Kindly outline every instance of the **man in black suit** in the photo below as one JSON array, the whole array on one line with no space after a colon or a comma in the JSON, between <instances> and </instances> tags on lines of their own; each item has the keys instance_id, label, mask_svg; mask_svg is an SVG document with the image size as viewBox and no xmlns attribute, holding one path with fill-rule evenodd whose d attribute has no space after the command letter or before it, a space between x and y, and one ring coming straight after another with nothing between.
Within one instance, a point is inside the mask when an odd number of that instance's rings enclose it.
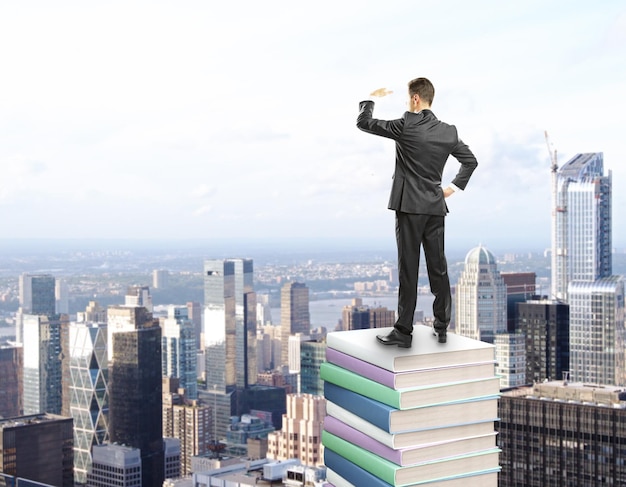
<instances>
[{"instance_id":1,"label":"man in black suit","mask_svg":"<svg viewBox=\"0 0 626 487\"><path fill-rule=\"evenodd\" d=\"M377 340L386 345L396 345L407 348L411 347L414 313L416 305L420 247L423 247L431 291L435 297L433 304L434 330L440 343L446 343L446 332L451 312L451 293L444 248L444 221L448 210L445 199L457 190L464 190L477 164L476 159L466 144L461 141L454 126L439 121L430 109L434 96L434 87L427 78L416 78L408 83L409 109L400 119L387 121L373 118L374 101L362 101L356 125L362 131L392 139L396 142L396 162L390 199L388 208L396 212L396 232L399 280L398 315L394 328L388 335L378 335ZM454 156L462 166L450 185L444 189L441 185L442 174L449 155ZM380 97L392 93L384 89L378 89L370 95Z\"/></svg>"}]
</instances>

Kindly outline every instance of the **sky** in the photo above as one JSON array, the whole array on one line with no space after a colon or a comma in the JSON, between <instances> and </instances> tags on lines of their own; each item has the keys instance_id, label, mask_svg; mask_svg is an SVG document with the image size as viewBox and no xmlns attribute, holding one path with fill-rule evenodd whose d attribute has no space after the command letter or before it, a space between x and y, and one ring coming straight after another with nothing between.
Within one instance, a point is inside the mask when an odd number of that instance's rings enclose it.
<instances>
[{"instance_id":1,"label":"sky","mask_svg":"<svg viewBox=\"0 0 626 487\"><path fill-rule=\"evenodd\" d=\"M359 104L375 88L386 87L395 93L377 102L374 116L387 119L400 118L406 109L406 83L421 75L433 81L437 92L432 108L439 119L455 125L480 162L465 191L448 199L447 247L542 249L550 246L550 160L545 131L561 165L580 152L604 152L605 170L613 173L613 246L626 248L624 219L626 170L626 47L626 4L622 1L396 1L172 1L40 1L0 2L0 239L66 238L87 239L213 239L341 242L348 240L394 245L394 216L387 206L394 165L394 142L358 131L355 124ZM460 165L451 157L444 173L444 185L451 181Z\"/></svg>"}]
</instances>

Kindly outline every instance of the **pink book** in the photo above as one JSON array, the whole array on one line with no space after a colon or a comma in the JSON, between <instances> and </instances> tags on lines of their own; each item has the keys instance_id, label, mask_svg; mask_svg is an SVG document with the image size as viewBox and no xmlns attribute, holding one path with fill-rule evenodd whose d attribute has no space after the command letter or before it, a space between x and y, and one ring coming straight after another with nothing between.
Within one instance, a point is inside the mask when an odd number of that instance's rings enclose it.
<instances>
[{"instance_id":1,"label":"pink book","mask_svg":"<svg viewBox=\"0 0 626 487\"><path fill-rule=\"evenodd\" d=\"M493 449L496 445L496 431L483 435L467 437L443 442L429 443L401 449L393 449L375 440L369 436L351 427L339 420L331 416L326 416L324 422L324 430L362 448L388 460L398 465L403 466L432 461L439 459L461 456L480 451Z\"/></svg>"}]
</instances>

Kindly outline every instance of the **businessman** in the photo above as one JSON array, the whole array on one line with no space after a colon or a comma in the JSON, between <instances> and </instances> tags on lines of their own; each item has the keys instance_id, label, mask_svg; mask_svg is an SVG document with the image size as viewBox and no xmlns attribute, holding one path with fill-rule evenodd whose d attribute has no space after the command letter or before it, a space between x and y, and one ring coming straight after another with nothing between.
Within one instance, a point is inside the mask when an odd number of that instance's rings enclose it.
<instances>
[{"instance_id":1,"label":"businessman","mask_svg":"<svg viewBox=\"0 0 626 487\"><path fill-rule=\"evenodd\" d=\"M477 160L467 145L462 142L455 127L438 120L431 110L435 89L427 78L416 78L408 83L408 111L399 119L386 121L373 118L374 101L360 102L357 126L362 131L394 140L396 145L395 171L388 208L395 211L398 261L399 287L397 320L392 331L387 335L380 335L376 337L381 344L410 348L412 343L413 319L416 305L420 250L423 246L430 287L435 299L433 303L434 331L440 343L446 343L446 335L451 313L451 293L444 248L444 235L445 217L448 211L445 199L458 190L464 190L477 164ZM441 184L443 169L450 154L460 162L460 169L450 185L444 188ZM381 97L392 93L384 88L373 92L370 96Z\"/></svg>"}]
</instances>

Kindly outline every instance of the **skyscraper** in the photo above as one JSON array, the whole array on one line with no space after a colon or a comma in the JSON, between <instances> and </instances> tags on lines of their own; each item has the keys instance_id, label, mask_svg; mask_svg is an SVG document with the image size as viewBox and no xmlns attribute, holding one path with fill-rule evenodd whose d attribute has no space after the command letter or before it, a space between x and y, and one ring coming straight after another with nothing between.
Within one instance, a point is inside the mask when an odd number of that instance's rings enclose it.
<instances>
[{"instance_id":1,"label":"skyscraper","mask_svg":"<svg viewBox=\"0 0 626 487\"><path fill-rule=\"evenodd\" d=\"M23 353L24 357L23 377L24 409L25 414L35 414L44 413L61 414L62 408L62 355L61 330L62 326L67 326L67 315L24 315Z\"/></svg>"},{"instance_id":2,"label":"skyscraper","mask_svg":"<svg viewBox=\"0 0 626 487\"><path fill-rule=\"evenodd\" d=\"M585 153L576 155L559 169L553 164L553 224L552 247L552 291L555 298L567 302L570 306L570 376L573 381L607 384L626 385L624 338L624 284L622 276L612 276L611 209L612 175L604 176L603 153Z\"/></svg>"},{"instance_id":3,"label":"skyscraper","mask_svg":"<svg viewBox=\"0 0 626 487\"><path fill-rule=\"evenodd\" d=\"M19 309L16 318L16 342L21 343L23 339L23 317L28 314L35 315L51 316L55 315L56 311L55 278L49 274L33 275L25 273L19 277Z\"/></svg>"},{"instance_id":4,"label":"skyscraper","mask_svg":"<svg viewBox=\"0 0 626 487\"><path fill-rule=\"evenodd\" d=\"M71 323L69 328L70 372L70 413L74 421L74 469L75 481L79 483L85 483L92 464L92 448L109 441L109 398L107 348L106 342L107 336L105 323Z\"/></svg>"},{"instance_id":5,"label":"skyscraper","mask_svg":"<svg viewBox=\"0 0 626 487\"><path fill-rule=\"evenodd\" d=\"M253 261L249 259L214 259L204 261L204 329L203 334L206 359L206 378L207 390L202 397L217 407L217 421L215 426L218 437L223 438L228 427L230 417L237 409L233 402L237 396L232 394L238 387L242 389L256 383L257 370L256 351L256 298L253 288Z\"/></svg>"},{"instance_id":6,"label":"skyscraper","mask_svg":"<svg viewBox=\"0 0 626 487\"><path fill-rule=\"evenodd\" d=\"M568 284L574 281L592 282L611 275L612 271L611 238L611 198L612 176L610 170L608 176L603 176L603 153L585 153L576 155L561 167L555 175L555 208L553 208L554 228L552 247L552 293L555 298L568 302Z\"/></svg>"},{"instance_id":7,"label":"skyscraper","mask_svg":"<svg viewBox=\"0 0 626 487\"><path fill-rule=\"evenodd\" d=\"M110 397L109 430L111 442L127 445L139 449L141 453L142 477L142 486L147 487L161 485L164 477L164 452L162 432L161 328L145 307L112 306L108 310L109 322L108 326L112 344L109 365L109 391ZM113 322L116 328L110 330Z\"/></svg>"},{"instance_id":8,"label":"skyscraper","mask_svg":"<svg viewBox=\"0 0 626 487\"><path fill-rule=\"evenodd\" d=\"M309 290L305 284L296 282L285 283L281 290L281 338L282 346L281 365L288 365L288 344L289 336L298 333L308 335L310 331Z\"/></svg>"},{"instance_id":9,"label":"skyscraper","mask_svg":"<svg viewBox=\"0 0 626 487\"><path fill-rule=\"evenodd\" d=\"M179 387L184 388L189 399L197 399L197 357L193 323L188 318L188 307L182 307L170 306L168 310L168 317L163 320L162 325L162 373L163 377L175 378L179 379Z\"/></svg>"},{"instance_id":10,"label":"skyscraper","mask_svg":"<svg viewBox=\"0 0 626 487\"><path fill-rule=\"evenodd\" d=\"M566 303L545 299L536 299L517 304L518 314L516 330L526 336L526 379L528 384L550 380L559 380L563 378L563 372L570 371L570 320L569 307Z\"/></svg>"},{"instance_id":11,"label":"skyscraper","mask_svg":"<svg viewBox=\"0 0 626 487\"><path fill-rule=\"evenodd\" d=\"M456 287L456 321L455 332L461 335L490 343L494 342L495 334L507 332L507 318L506 287L497 267L496 259L491 252L481 245L469 251L465 259L465 266Z\"/></svg>"},{"instance_id":12,"label":"skyscraper","mask_svg":"<svg viewBox=\"0 0 626 487\"><path fill-rule=\"evenodd\" d=\"M5 418L23 415L23 379L22 375L23 365L23 349L22 345L12 346L0 344L0 418Z\"/></svg>"}]
</instances>

